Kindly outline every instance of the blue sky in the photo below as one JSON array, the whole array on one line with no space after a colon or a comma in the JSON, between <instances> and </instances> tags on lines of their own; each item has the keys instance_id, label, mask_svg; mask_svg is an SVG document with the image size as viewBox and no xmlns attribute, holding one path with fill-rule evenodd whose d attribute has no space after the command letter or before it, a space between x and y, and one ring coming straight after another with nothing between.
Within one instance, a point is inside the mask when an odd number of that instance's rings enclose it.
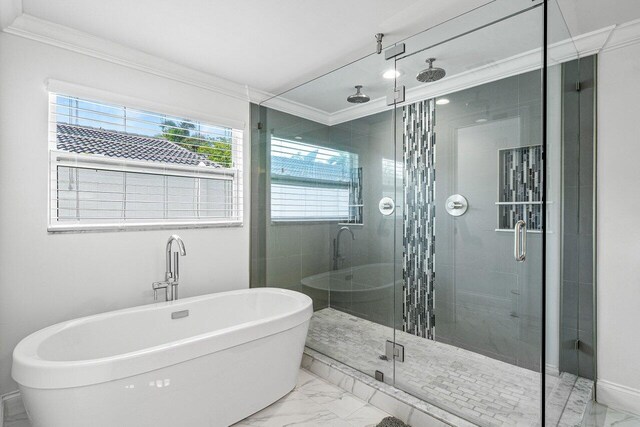
<instances>
[{"instance_id":1,"label":"blue sky","mask_svg":"<svg viewBox=\"0 0 640 427\"><path fill-rule=\"evenodd\" d=\"M195 124L195 132L214 138L231 138L231 129L218 126L204 124L200 122L183 118L124 107L100 102L68 97L64 95L56 95L56 117L58 122L98 128L154 137L162 133L161 125L166 119L178 123L185 121Z\"/></svg>"}]
</instances>

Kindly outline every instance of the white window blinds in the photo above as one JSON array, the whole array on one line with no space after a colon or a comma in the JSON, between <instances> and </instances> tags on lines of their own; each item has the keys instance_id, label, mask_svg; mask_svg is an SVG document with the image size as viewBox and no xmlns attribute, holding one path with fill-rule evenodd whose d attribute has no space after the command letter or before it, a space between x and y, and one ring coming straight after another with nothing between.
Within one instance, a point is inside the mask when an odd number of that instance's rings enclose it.
<instances>
[{"instance_id":1,"label":"white window blinds","mask_svg":"<svg viewBox=\"0 0 640 427\"><path fill-rule=\"evenodd\" d=\"M242 131L203 123L187 119L84 99L50 93L49 149L50 153L50 205L49 228L53 230L188 225L197 226L240 223L242 219Z\"/></svg>"},{"instance_id":2,"label":"white window blinds","mask_svg":"<svg viewBox=\"0 0 640 427\"><path fill-rule=\"evenodd\" d=\"M271 168L271 221L308 221L321 220L357 223L362 222L362 174L358 164L357 154L315 145L271 137Z\"/></svg>"}]
</instances>

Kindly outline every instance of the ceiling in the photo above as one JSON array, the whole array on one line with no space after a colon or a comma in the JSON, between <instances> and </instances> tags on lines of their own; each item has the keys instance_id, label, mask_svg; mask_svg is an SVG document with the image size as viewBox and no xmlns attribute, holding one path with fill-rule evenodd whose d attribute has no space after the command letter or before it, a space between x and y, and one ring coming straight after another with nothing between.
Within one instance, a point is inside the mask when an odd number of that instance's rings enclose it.
<instances>
[{"instance_id":1,"label":"ceiling","mask_svg":"<svg viewBox=\"0 0 640 427\"><path fill-rule=\"evenodd\" d=\"M571 35L575 36L594 31L607 26L626 23L636 19L640 18L640 1L636 0L557 0Z\"/></svg>"},{"instance_id":2,"label":"ceiling","mask_svg":"<svg viewBox=\"0 0 640 427\"><path fill-rule=\"evenodd\" d=\"M461 0L437 2L422 0L239 0L233 1L209 0L23 0L23 13L75 29L205 72L268 92L278 92L347 61L375 50L375 33L382 32L386 34L385 45L485 3L490 0Z\"/></svg>"},{"instance_id":3,"label":"ceiling","mask_svg":"<svg viewBox=\"0 0 640 427\"><path fill-rule=\"evenodd\" d=\"M474 26L469 22L477 11L504 8L504 12L491 12L505 17L508 8L524 9L533 4L531 0L246 0L239 1L200 0L0 0L3 4L1 10L20 8L25 14L87 33L172 62L268 93L280 93L373 52L375 48L374 34L383 31L385 47L428 28L422 42L427 47L433 34L437 40L446 40L445 31L462 32ZM486 32L485 37L469 36L453 50L443 46L424 53L438 57L450 75L476 65L486 65L503 57L505 52L522 51L528 47L532 33L540 21L536 19L502 31ZM562 10L561 22L551 24L566 29L556 33L574 36L640 18L640 0L555 0ZM352 69L355 75L334 75L334 83L326 87L339 87L341 101L355 84L365 84L373 98L384 95L386 87L380 86L380 73L388 66L381 55L373 55ZM413 59L407 79L421 67L424 59L421 55ZM325 105L324 111L334 111L339 107ZM375 78L379 87L369 82Z\"/></svg>"}]
</instances>

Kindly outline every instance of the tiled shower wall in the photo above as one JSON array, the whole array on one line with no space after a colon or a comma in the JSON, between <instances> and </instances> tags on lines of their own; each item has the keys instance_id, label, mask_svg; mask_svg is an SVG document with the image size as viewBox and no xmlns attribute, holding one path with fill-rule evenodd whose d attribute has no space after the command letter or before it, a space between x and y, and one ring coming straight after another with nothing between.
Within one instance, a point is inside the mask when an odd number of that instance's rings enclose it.
<instances>
[{"instance_id":1,"label":"tiled shower wall","mask_svg":"<svg viewBox=\"0 0 640 427\"><path fill-rule=\"evenodd\" d=\"M435 124L436 118L435 99L409 104L403 108L404 207L403 230L404 255L403 260L403 330L418 336L433 339L436 320L434 306L434 290L436 281L435 260L435 250L437 243L435 233L436 202L435 198L436 178L436 141ZM542 149L540 145L498 149L499 174L497 183L485 182L488 189L498 187L499 197L497 230L512 230L517 220L526 219L528 231L541 231L542 169ZM451 169L452 165L444 163L441 168ZM517 316L517 307L513 307L512 314ZM517 144L517 139L506 143Z\"/></svg>"},{"instance_id":2,"label":"tiled shower wall","mask_svg":"<svg viewBox=\"0 0 640 427\"><path fill-rule=\"evenodd\" d=\"M404 179L404 195L403 242L404 246L403 269L404 286L403 291L403 330L418 336L433 339L434 317L434 282L435 278L434 267L435 243L435 134L434 130L435 110L435 99L410 104L403 108L404 133L403 137Z\"/></svg>"},{"instance_id":3,"label":"tiled shower wall","mask_svg":"<svg viewBox=\"0 0 640 427\"><path fill-rule=\"evenodd\" d=\"M449 104L436 106L435 131L437 136L436 163L435 226L435 340L443 342L519 366L540 370L540 351L542 259L541 233L527 233L527 262L517 263L513 255L514 240L513 231L499 231L498 214L504 182L500 172L500 154L516 148L522 149L541 144L541 93L539 72L530 72L448 94ZM470 207L464 215L452 218L444 208L446 199L455 193L467 198ZM518 170L525 157L523 152L522 159L515 158L513 166ZM510 187L519 187L515 181Z\"/></svg>"}]
</instances>

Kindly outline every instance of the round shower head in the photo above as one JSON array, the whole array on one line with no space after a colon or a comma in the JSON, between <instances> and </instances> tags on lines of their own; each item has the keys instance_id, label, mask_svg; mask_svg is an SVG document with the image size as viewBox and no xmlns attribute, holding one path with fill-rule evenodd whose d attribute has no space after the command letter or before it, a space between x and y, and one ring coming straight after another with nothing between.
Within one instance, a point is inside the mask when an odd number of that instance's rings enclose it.
<instances>
[{"instance_id":1,"label":"round shower head","mask_svg":"<svg viewBox=\"0 0 640 427\"><path fill-rule=\"evenodd\" d=\"M363 93L361 93L362 85L357 85L355 86L356 90L356 93L347 97L347 101L351 103L364 103L369 101L370 97Z\"/></svg>"},{"instance_id":2,"label":"round shower head","mask_svg":"<svg viewBox=\"0 0 640 427\"><path fill-rule=\"evenodd\" d=\"M430 58L425 61L430 65L427 69L423 70L417 74L416 79L421 82L427 83L430 82L434 82L439 80L443 78L446 74L445 70L437 67L433 67L433 63L435 60L435 58Z\"/></svg>"}]
</instances>

